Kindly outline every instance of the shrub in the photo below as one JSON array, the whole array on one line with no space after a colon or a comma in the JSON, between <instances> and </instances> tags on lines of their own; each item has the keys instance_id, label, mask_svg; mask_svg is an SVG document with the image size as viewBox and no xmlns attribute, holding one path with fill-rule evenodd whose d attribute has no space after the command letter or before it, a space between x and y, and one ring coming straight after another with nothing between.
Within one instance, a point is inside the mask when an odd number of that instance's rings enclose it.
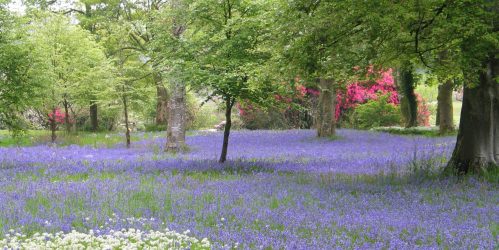
<instances>
[{"instance_id":1,"label":"shrub","mask_svg":"<svg viewBox=\"0 0 499 250\"><path fill-rule=\"evenodd\" d=\"M417 103L417 122L419 126L430 126L430 119L431 113L432 113L428 104L424 98L420 95L416 93Z\"/></svg>"},{"instance_id":2,"label":"shrub","mask_svg":"<svg viewBox=\"0 0 499 250\"><path fill-rule=\"evenodd\" d=\"M360 80L356 82L350 82L346 84L345 89L339 89L337 92L336 114L335 115L337 121L341 124L347 125L352 122L350 117L358 105L366 103L370 100L378 98L379 95L387 95L387 102L398 106L399 102L398 95L392 73L392 69L375 71L373 66L370 66L367 75L368 80Z\"/></svg>"},{"instance_id":3,"label":"shrub","mask_svg":"<svg viewBox=\"0 0 499 250\"><path fill-rule=\"evenodd\" d=\"M355 109L353 113L354 125L359 128L366 129L383 126L391 126L400 124L401 117L399 107L389 102L389 95L382 95L375 99L372 99L363 104L359 104Z\"/></svg>"},{"instance_id":4,"label":"shrub","mask_svg":"<svg viewBox=\"0 0 499 250\"><path fill-rule=\"evenodd\" d=\"M283 84L284 90L280 93L275 95L275 103L270 107L265 108L259 107L255 104L249 101L238 102L237 106L243 127L249 129L295 129L302 128L307 129L312 127L313 123L313 111L316 104L319 93L318 91L305 85L307 83L298 83L302 80L298 78L288 84Z\"/></svg>"},{"instance_id":5,"label":"shrub","mask_svg":"<svg viewBox=\"0 0 499 250\"><path fill-rule=\"evenodd\" d=\"M244 112L240 112L240 116L243 123L243 127L247 129L253 130L260 129L286 129L291 127L286 120L283 112L278 109L274 108L270 108L265 110L258 108L246 108Z\"/></svg>"},{"instance_id":6,"label":"shrub","mask_svg":"<svg viewBox=\"0 0 499 250\"><path fill-rule=\"evenodd\" d=\"M144 130L147 132L153 132L166 131L167 126L166 125L159 125L152 123L154 124L144 124Z\"/></svg>"},{"instance_id":7,"label":"shrub","mask_svg":"<svg viewBox=\"0 0 499 250\"><path fill-rule=\"evenodd\" d=\"M191 114L191 119L188 123L188 130L212 129L216 125L225 120L224 115L220 110L215 102L205 102L202 106L200 101L193 98L189 101L189 111Z\"/></svg>"}]
</instances>

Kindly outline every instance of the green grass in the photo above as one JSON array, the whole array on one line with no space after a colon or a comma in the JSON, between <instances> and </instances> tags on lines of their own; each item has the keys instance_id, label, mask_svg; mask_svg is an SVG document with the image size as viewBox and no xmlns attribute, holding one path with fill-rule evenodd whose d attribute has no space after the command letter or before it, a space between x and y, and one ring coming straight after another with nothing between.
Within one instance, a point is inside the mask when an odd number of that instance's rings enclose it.
<instances>
[{"instance_id":1,"label":"green grass","mask_svg":"<svg viewBox=\"0 0 499 250\"><path fill-rule=\"evenodd\" d=\"M57 131L57 136L56 143L62 146L75 145L101 147L111 147L119 143L124 143L125 139L124 134L113 132L99 132L95 133L89 132L67 133L63 131ZM0 147L25 146L30 146L50 143L51 139L51 132L47 130L29 130L18 136L14 137L6 130L0 130ZM133 132L131 135L132 142L150 137L154 133L145 134L141 137Z\"/></svg>"},{"instance_id":2,"label":"green grass","mask_svg":"<svg viewBox=\"0 0 499 250\"><path fill-rule=\"evenodd\" d=\"M26 201L25 210L33 216L35 216L41 211L39 211L42 206L45 210L49 209L51 205L51 201L40 193L37 193L35 197L31 198Z\"/></svg>"},{"instance_id":3,"label":"green grass","mask_svg":"<svg viewBox=\"0 0 499 250\"><path fill-rule=\"evenodd\" d=\"M35 138L43 137L48 135L48 131L36 130L25 131L27 132L18 136L14 137L12 135L9 131L5 130L0 130L0 147L19 146L29 146L33 145Z\"/></svg>"},{"instance_id":4,"label":"green grass","mask_svg":"<svg viewBox=\"0 0 499 250\"><path fill-rule=\"evenodd\" d=\"M385 132L393 134L402 135L420 136L433 137L435 137L457 135L457 131L448 134L442 135L439 132L438 128L434 127L430 128L424 127L406 128L396 127L381 127L379 128L374 128L373 130L381 132Z\"/></svg>"}]
</instances>

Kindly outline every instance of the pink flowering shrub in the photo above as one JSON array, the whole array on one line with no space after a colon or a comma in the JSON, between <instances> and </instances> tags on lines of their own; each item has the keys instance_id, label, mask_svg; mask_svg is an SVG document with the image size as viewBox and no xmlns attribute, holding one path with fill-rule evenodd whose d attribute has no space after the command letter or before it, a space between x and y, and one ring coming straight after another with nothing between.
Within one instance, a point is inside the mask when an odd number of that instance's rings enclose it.
<instances>
[{"instance_id":1,"label":"pink flowering shrub","mask_svg":"<svg viewBox=\"0 0 499 250\"><path fill-rule=\"evenodd\" d=\"M60 108L57 107L57 108L49 113L48 114L49 122L52 122L55 118L55 122L61 124L65 123L65 114L60 111Z\"/></svg>"},{"instance_id":2,"label":"pink flowering shrub","mask_svg":"<svg viewBox=\"0 0 499 250\"><path fill-rule=\"evenodd\" d=\"M277 105L264 110L254 105L249 101L239 102L237 106L244 127L250 129L275 129L298 128L311 128L314 114L314 108L317 104L317 99L320 93L313 85L297 84L301 79L297 78L295 84L283 83L283 87L287 88L284 94L276 94L274 97ZM398 117L393 114L394 111L400 112L399 107L399 96L395 83L392 69L381 70L377 70L371 65L367 70L366 79L346 84L343 88L338 88L337 92L335 117L338 122L351 126L358 127L355 123L360 120L353 116L356 109L359 105L365 104L371 100L375 101L382 97L384 101L375 102L370 105L385 103L390 105L381 105L377 108L387 108L384 113L390 114L389 124L395 125L393 120ZM421 126L428 126L430 113L428 106L425 101L419 95L418 100L418 121ZM379 114L373 113L372 116L379 116ZM361 112L363 115L368 114L365 112ZM383 124L388 124L385 122L379 122Z\"/></svg>"},{"instance_id":3,"label":"pink flowering shrub","mask_svg":"<svg viewBox=\"0 0 499 250\"><path fill-rule=\"evenodd\" d=\"M392 69L375 71L374 67L370 66L366 78L371 79L369 80L359 81L351 83L347 83L345 90L341 90L337 91L337 95L336 112L335 116L338 121L343 118L341 117L349 112L353 112L358 105L363 104L371 100L376 100L381 96L386 96L387 100L387 103L397 106L399 105L399 98L392 73Z\"/></svg>"},{"instance_id":4,"label":"pink flowering shrub","mask_svg":"<svg viewBox=\"0 0 499 250\"><path fill-rule=\"evenodd\" d=\"M425 99L420 95L416 93L416 99L418 104L417 109L417 118L418 126L430 126L430 118L431 112L427 103Z\"/></svg>"}]
</instances>

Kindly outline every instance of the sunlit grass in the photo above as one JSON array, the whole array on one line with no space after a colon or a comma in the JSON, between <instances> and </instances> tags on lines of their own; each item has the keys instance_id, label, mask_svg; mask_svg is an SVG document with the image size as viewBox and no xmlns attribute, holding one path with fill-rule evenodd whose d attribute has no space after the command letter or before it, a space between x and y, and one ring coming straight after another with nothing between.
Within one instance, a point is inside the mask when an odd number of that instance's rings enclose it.
<instances>
[{"instance_id":1,"label":"sunlit grass","mask_svg":"<svg viewBox=\"0 0 499 250\"><path fill-rule=\"evenodd\" d=\"M114 132L87 132L67 133L63 131L57 131L56 143L61 146L76 145L82 146L105 147L111 147L121 143L125 143L126 139L124 133ZM51 132L47 130L29 130L19 135L13 136L8 130L0 130L0 147L21 146L31 146L43 144L47 144L51 142ZM132 142L150 138L155 135L159 136L163 132L149 132L147 133L131 133Z\"/></svg>"}]
</instances>

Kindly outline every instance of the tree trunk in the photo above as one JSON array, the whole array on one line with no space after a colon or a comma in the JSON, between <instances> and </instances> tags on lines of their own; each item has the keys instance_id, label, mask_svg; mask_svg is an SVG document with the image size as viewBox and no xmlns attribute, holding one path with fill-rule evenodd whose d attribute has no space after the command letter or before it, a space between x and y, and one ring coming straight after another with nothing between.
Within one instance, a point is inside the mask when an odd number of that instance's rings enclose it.
<instances>
[{"instance_id":1,"label":"tree trunk","mask_svg":"<svg viewBox=\"0 0 499 250\"><path fill-rule=\"evenodd\" d=\"M177 152L185 148L186 114L186 88L185 83L181 82L176 74L182 74L178 68L175 72L171 72L174 77L170 81L172 88L172 95L167 104L168 113L167 130L167 138L166 151L171 152ZM179 23L176 16L174 16L172 22L173 20L172 34L176 39L180 39L181 34L185 31L186 27L184 23ZM172 0L170 3L172 9L175 10L182 9L182 1L176 0Z\"/></svg>"},{"instance_id":2,"label":"tree trunk","mask_svg":"<svg viewBox=\"0 0 499 250\"><path fill-rule=\"evenodd\" d=\"M157 94L156 118L156 125L161 126L166 126L168 117L167 115L168 113L168 93L166 88L163 84L162 79L160 74L158 73L153 75L156 86Z\"/></svg>"},{"instance_id":3,"label":"tree trunk","mask_svg":"<svg viewBox=\"0 0 499 250\"><path fill-rule=\"evenodd\" d=\"M235 100L231 98L227 98L226 103L226 110L225 114L226 122L224 129L224 133L222 149L221 155L219 161L220 163L224 163L226 161L229 141L230 131L232 123L231 119L232 109L235 102Z\"/></svg>"},{"instance_id":4,"label":"tree trunk","mask_svg":"<svg viewBox=\"0 0 499 250\"><path fill-rule=\"evenodd\" d=\"M67 100L65 100L64 99L63 104L65 111L65 118L66 132L69 134L71 131L70 114L69 113L69 104Z\"/></svg>"},{"instance_id":5,"label":"tree trunk","mask_svg":"<svg viewBox=\"0 0 499 250\"><path fill-rule=\"evenodd\" d=\"M414 78L411 67L403 67L400 71L400 77L399 86L401 90L401 110L405 125L406 128L415 127L417 126L417 101L415 93L415 83Z\"/></svg>"},{"instance_id":6,"label":"tree trunk","mask_svg":"<svg viewBox=\"0 0 499 250\"><path fill-rule=\"evenodd\" d=\"M439 126L440 124L440 109L438 103L437 106L436 113L435 126Z\"/></svg>"},{"instance_id":7,"label":"tree trunk","mask_svg":"<svg viewBox=\"0 0 499 250\"><path fill-rule=\"evenodd\" d=\"M55 106L52 110L52 119L51 117L49 121L50 121L51 137L51 143L55 143L57 137L56 132L57 127L56 120L56 109Z\"/></svg>"},{"instance_id":8,"label":"tree trunk","mask_svg":"<svg viewBox=\"0 0 499 250\"><path fill-rule=\"evenodd\" d=\"M168 102L168 115L167 134L167 138L166 151L173 152L177 152L185 147L185 136L186 124L185 120L186 110L186 87L182 82L178 81L173 81L172 88L172 95Z\"/></svg>"},{"instance_id":9,"label":"tree trunk","mask_svg":"<svg viewBox=\"0 0 499 250\"><path fill-rule=\"evenodd\" d=\"M320 92L318 105L317 126L317 137L330 137L335 136L336 129L335 112L336 100L336 96L334 90L334 84L333 80L329 79L325 79L321 78L319 81Z\"/></svg>"},{"instance_id":10,"label":"tree trunk","mask_svg":"<svg viewBox=\"0 0 499 250\"><path fill-rule=\"evenodd\" d=\"M453 89L453 81L449 79L444 83L438 86L438 95L437 99L438 103L438 111L439 109L438 116L439 122L438 122L440 134L446 134L450 132L454 131L453 114L453 101L452 97Z\"/></svg>"},{"instance_id":11,"label":"tree trunk","mask_svg":"<svg viewBox=\"0 0 499 250\"><path fill-rule=\"evenodd\" d=\"M91 129L94 133L95 132L98 130L98 113L97 104L94 102L96 101L91 101L90 106L90 111Z\"/></svg>"},{"instance_id":12,"label":"tree trunk","mask_svg":"<svg viewBox=\"0 0 499 250\"><path fill-rule=\"evenodd\" d=\"M456 144L453 153L446 170L457 174L476 173L481 173L486 172L488 168L497 168L499 161L499 87L497 80L499 69L499 61L493 54L486 60L486 70L480 72L479 81L479 85L472 88L464 88L462 109L458 135Z\"/></svg>"},{"instance_id":13,"label":"tree trunk","mask_svg":"<svg viewBox=\"0 0 499 250\"><path fill-rule=\"evenodd\" d=\"M122 98L124 110L125 122L125 126L126 130L125 134L126 140L126 147L129 148L130 148L131 143L130 134L129 122L128 109L127 97L126 94L123 94ZM125 88L123 85L123 93L125 93Z\"/></svg>"}]
</instances>

